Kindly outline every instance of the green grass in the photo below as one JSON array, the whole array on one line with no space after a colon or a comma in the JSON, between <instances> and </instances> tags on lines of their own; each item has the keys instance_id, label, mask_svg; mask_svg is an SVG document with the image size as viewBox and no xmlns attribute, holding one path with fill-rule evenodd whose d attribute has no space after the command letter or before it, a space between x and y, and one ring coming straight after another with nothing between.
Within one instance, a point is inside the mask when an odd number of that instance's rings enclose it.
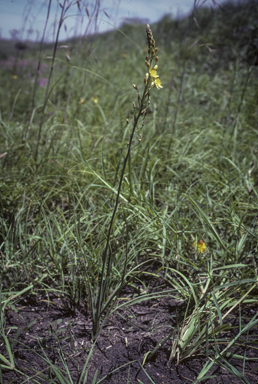
<instances>
[{"instance_id":1,"label":"green grass","mask_svg":"<svg viewBox=\"0 0 258 384\"><path fill-rule=\"evenodd\" d=\"M141 278L148 260L155 260L159 266L153 277L162 278L167 285L167 291L153 294L147 291L129 304L152 297L171 295L188 304L184 320L167 336L173 338L170 357L180 361L204 348L207 357L207 364L197 378L202 380L212 364L226 365L229 372L240 377L224 360L227 356L227 347L239 338L219 347L221 329L231 330L227 318L232 310L257 301L257 213L258 157L257 140L257 67L245 60L249 45L237 44L233 38L234 24L228 26L218 10L213 17L213 24L209 28L205 23L205 10L200 15L200 29L193 23L188 34L180 45L188 20L176 23L166 18L152 28L159 51L159 73L164 89L151 89L151 102L144 127L138 126L123 180L118 208L114 220L109 244L112 266L103 305L108 314L114 310L116 304L109 292L118 293L122 285L132 283ZM0 156L1 176L1 221L0 240L2 288L1 299L1 338L6 346L6 356L0 356L1 367L15 369L4 321L5 311L26 294L56 293L69 300L71 307L79 305L98 290L109 225L113 211L123 162L133 124L133 100L137 105L137 94L130 84L137 84L139 91L143 92L146 69L144 62L147 50L144 26L126 26L119 30L68 44L71 61L67 62L63 51L58 49L48 95L39 143L38 136L46 87L36 87L35 107L31 107L33 87L33 65L22 66L18 57L17 79L13 78L13 69L0 69L4 84L0 91L1 107ZM46 48L42 59L44 79L48 77L52 57L50 49ZM201 238L206 242L207 252L199 255L192 247L193 241ZM241 23L248 27L252 22L252 13L246 9ZM225 46L218 47L217 41L227 32ZM175 31L175 39L170 42L166 30ZM27 50L22 54L28 60L36 54ZM256 326L257 320L255 316L249 323L250 327ZM207 48L207 43L219 51L212 53ZM68 382L61 374L59 382ZM236 9L234 21L240 17Z\"/></svg>"}]
</instances>

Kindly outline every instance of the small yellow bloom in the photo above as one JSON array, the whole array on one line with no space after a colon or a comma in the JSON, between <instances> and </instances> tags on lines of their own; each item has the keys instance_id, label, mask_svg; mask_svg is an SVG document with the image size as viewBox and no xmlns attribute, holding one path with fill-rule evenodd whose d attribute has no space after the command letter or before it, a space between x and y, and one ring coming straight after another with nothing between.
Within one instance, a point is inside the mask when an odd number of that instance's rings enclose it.
<instances>
[{"instance_id":1,"label":"small yellow bloom","mask_svg":"<svg viewBox=\"0 0 258 384\"><path fill-rule=\"evenodd\" d=\"M156 78L154 81L154 83L158 89L160 89L164 87L160 84L162 84L159 78Z\"/></svg>"},{"instance_id":2,"label":"small yellow bloom","mask_svg":"<svg viewBox=\"0 0 258 384\"><path fill-rule=\"evenodd\" d=\"M85 102L84 98L83 100L82 98L79 102L79 104L84 104Z\"/></svg>"},{"instance_id":3,"label":"small yellow bloom","mask_svg":"<svg viewBox=\"0 0 258 384\"><path fill-rule=\"evenodd\" d=\"M203 253L205 252L206 248L207 248L205 242L204 244L203 239L202 241L201 239L197 241L197 243L196 245L196 240L192 245L196 251L196 248L198 252Z\"/></svg>"},{"instance_id":4,"label":"small yellow bloom","mask_svg":"<svg viewBox=\"0 0 258 384\"><path fill-rule=\"evenodd\" d=\"M17 74L13 75L13 79L17 79L19 77L16 75Z\"/></svg>"},{"instance_id":5,"label":"small yellow bloom","mask_svg":"<svg viewBox=\"0 0 258 384\"><path fill-rule=\"evenodd\" d=\"M156 70L152 69L149 69L149 73L152 78L158 78L159 76L157 74Z\"/></svg>"},{"instance_id":6,"label":"small yellow bloom","mask_svg":"<svg viewBox=\"0 0 258 384\"><path fill-rule=\"evenodd\" d=\"M98 98L95 94L91 99L95 104L98 104Z\"/></svg>"},{"instance_id":7,"label":"small yellow bloom","mask_svg":"<svg viewBox=\"0 0 258 384\"><path fill-rule=\"evenodd\" d=\"M153 69L149 68L149 74L152 78L152 81L151 86L152 88L155 84L158 89L160 89L164 87L160 84L162 84L159 78L159 74L158 76L156 71L158 68L158 67L156 64Z\"/></svg>"}]
</instances>

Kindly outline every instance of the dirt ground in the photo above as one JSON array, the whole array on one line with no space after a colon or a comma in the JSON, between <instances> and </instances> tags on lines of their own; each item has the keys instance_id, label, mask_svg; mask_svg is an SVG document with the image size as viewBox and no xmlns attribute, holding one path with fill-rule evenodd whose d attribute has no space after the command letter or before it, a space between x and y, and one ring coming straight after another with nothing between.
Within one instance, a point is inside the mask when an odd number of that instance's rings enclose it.
<instances>
[{"instance_id":1,"label":"dirt ground","mask_svg":"<svg viewBox=\"0 0 258 384\"><path fill-rule=\"evenodd\" d=\"M206 361L205 350L201 351L195 356L184 360L177 365L175 361L169 361L171 346L171 340L167 341L158 351L155 357L141 365L147 352L153 350L163 337L169 334L171 327L176 325L178 318L184 314L185 308L181 303L174 300L162 298L143 302L126 309L122 309L112 315L108 320L98 338L88 365L88 374L87 383L92 383L96 370L98 370L98 379L103 383L131 383L180 384L194 382ZM83 306L72 311L67 306L64 301L54 296L47 298L31 296L21 301L15 311L7 311L5 329L14 353L16 366L23 375L13 371L3 370L3 384L21 384L26 378L31 377L26 383L60 383L53 370L49 368L50 364L54 364L65 371L62 359L67 363L73 384L77 383L92 344L91 337L92 324L90 312ZM258 383L258 361L247 361L243 364L243 360L228 358L229 363L243 374L243 365L245 381L241 381L216 364L209 373L209 377L213 375L202 383L218 384ZM258 347L244 347L235 346L230 352L250 358L258 357ZM246 324L258 310L258 306L254 307L247 306L242 311L242 327ZM235 325L235 335L239 329L239 317L233 315L229 321ZM248 334L249 340L257 339L258 329L251 329ZM0 353L6 356L6 350L1 342ZM34 382L31 378L33 369L35 373ZM234 337L233 333L227 336Z\"/></svg>"}]
</instances>

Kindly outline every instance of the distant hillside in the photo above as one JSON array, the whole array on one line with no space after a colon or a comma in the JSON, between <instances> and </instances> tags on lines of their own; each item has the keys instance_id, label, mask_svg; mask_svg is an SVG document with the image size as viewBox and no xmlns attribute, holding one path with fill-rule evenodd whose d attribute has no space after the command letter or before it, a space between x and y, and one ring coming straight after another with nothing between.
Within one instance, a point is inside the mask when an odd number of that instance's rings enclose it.
<instances>
[{"instance_id":1,"label":"distant hillside","mask_svg":"<svg viewBox=\"0 0 258 384\"><path fill-rule=\"evenodd\" d=\"M220 54L220 61L235 59L236 55L240 55L245 60L254 65L258 64L258 0L243 0L238 2L233 1L229 1L216 8L212 7L204 7L196 10L194 14L189 18L185 18L181 20L173 20L170 16L166 16L158 23L153 28L157 40L162 43L166 48L170 48L175 41L180 42L186 35L189 36L193 44L197 39L199 44L210 44L209 48L219 50Z\"/></svg>"},{"instance_id":2,"label":"distant hillside","mask_svg":"<svg viewBox=\"0 0 258 384\"><path fill-rule=\"evenodd\" d=\"M189 17L185 17L181 19L174 19L169 15L165 16L158 23L151 25L160 47L167 49L174 49L175 44L179 44L187 37L187 46L205 46L204 52L215 50L218 54L218 64L229 61L235 60L236 56L252 65L258 65L258 0L243 0L238 2L234 1L228 1L217 7L209 6L198 9ZM130 39L140 44L144 44L145 38L141 32L143 26L140 22L131 24L129 19L120 27L121 33L116 30L94 35L83 37L85 41L90 42L101 43L105 40L106 49L109 49L108 42L116 42L116 44L123 44L123 49L131 49L131 44ZM39 47L40 42L22 42L24 49L19 49L19 42L10 40L0 39L0 60L5 60L10 56L14 56L23 51L37 52ZM73 51L81 41L80 36L61 43L59 45L67 44ZM45 50L52 49L52 43L43 45ZM187 50L185 47L180 57L184 58ZM201 61L201 54L197 55ZM125 39L125 34L129 39Z\"/></svg>"}]
</instances>

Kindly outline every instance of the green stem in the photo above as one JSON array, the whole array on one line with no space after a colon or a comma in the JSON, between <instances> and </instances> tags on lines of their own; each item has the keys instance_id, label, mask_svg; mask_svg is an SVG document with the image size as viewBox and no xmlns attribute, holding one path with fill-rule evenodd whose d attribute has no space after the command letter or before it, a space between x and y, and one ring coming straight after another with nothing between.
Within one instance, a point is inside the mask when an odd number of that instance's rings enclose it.
<instances>
[{"instance_id":1,"label":"green stem","mask_svg":"<svg viewBox=\"0 0 258 384\"><path fill-rule=\"evenodd\" d=\"M105 250L103 256L103 263L101 275L100 288L98 294L96 313L96 317L93 320L93 340L97 337L99 329L99 323L102 312L102 304L104 299L104 295L108 287L108 279L110 272L111 268L112 256L111 251L108 257L110 240L114 221L118 207L120 194L125 171L127 163L129 158L132 145L133 139L138 122L141 116L144 109L145 99L150 84L150 80L149 78L144 90L139 111L137 117L134 116L134 123L132 131L130 137L128 145L127 153L125 157L122 169L116 198L115 205L112 216L110 222L109 229L107 237ZM107 271L105 274L106 265L107 267Z\"/></svg>"}]
</instances>

